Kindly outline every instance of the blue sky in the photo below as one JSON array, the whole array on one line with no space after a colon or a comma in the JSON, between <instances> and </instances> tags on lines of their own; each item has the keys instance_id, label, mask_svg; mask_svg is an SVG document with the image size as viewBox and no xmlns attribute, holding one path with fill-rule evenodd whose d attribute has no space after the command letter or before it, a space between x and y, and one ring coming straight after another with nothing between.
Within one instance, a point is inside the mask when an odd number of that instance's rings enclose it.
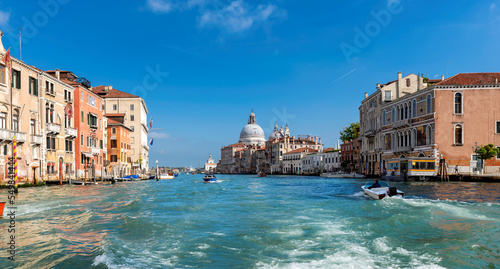
<instances>
[{"instance_id":1,"label":"blue sky","mask_svg":"<svg viewBox=\"0 0 500 269\"><path fill-rule=\"evenodd\" d=\"M367 1L295 1L273 0L264 1L236 0L156 0L110 1L43 0L39 1L0 1L0 28L4 33L3 42L5 47L12 47L13 57L19 57L18 28L23 26L22 60L44 70L57 68L70 70L97 85L112 85L118 89L140 95L146 100L150 114L154 117L154 127L165 129L149 133L156 138L150 152L151 163L158 159L161 165L176 166L203 165L210 152L215 158L220 158L220 147L238 142L239 134L253 108L260 126L268 135L276 122L280 125L289 124L292 135L307 134L321 137L326 147L335 145L342 127L359 120L359 105L365 92L373 93L376 83L384 83L397 78L397 72L426 74L430 79L464 72L498 72L500 56L500 0L482 1L417 1L403 0ZM157 69L157 80L145 87L144 80L151 71Z\"/></svg>"}]
</instances>

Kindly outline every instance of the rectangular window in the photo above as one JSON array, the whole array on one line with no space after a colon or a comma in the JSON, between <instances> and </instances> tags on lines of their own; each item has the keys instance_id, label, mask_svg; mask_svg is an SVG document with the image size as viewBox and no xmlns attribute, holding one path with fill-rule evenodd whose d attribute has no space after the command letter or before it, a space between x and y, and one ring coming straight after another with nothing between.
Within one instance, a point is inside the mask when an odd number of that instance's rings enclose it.
<instances>
[{"instance_id":1,"label":"rectangular window","mask_svg":"<svg viewBox=\"0 0 500 269\"><path fill-rule=\"evenodd\" d=\"M1 84L5 84L6 82L6 67L4 65L0 65L0 82Z\"/></svg>"},{"instance_id":2,"label":"rectangular window","mask_svg":"<svg viewBox=\"0 0 500 269\"><path fill-rule=\"evenodd\" d=\"M89 147L90 143L90 137L87 137L86 143L87 142L86 146Z\"/></svg>"},{"instance_id":3,"label":"rectangular window","mask_svg":"<svg viewBox=\"0 0 500 269\"><path fill-rule=\"evenodd\" d=\"M29 77L29 94L36 96L38 96L38 80L32 77Z\"/></svg>"},{"instance_id":4,"label":"rectangular window","mask_svg":"<svg viewBox=\"0 0 500 269\"><path fill-rule=\"evenodd\" d=\"M131 115L130 118L131 121L134 121L134 115Z\"/></svg>"},{"instance_id":5,"label":"rectangular window","mask_svg":"<svg viewBox=\"0 0 500 269\"><path fill-rule=\"evenodd\" d=\"M0 127L1 129L5 129L7 128L6 125L6 120L7 114L4 112L0 112Z\"/></svg>"},{"instance_id":6,"label":"rectangular window","mask_svg":"<svg viewBox=\"0 0 500 269\"><path fill-rule=\"evenodd\" d=\"M130 110L134 110L134 104L130 104Z\"/></svg>"},{"instance_id":7,"label":"rectangular window","mask_svg":"<svg viewBox=\"0 0 500 269\"><path fill-rule=\"evenodd\" d=\"M84 138L82 134L81 136L81 140L80 138L81 142L81 146L85 145L83 144Z\"/></svg>"},{"instance_id":8,"label":"rectangular window","mask_svg":"<svg viewBox=\"0 0 500 269\"><path fill-rule=\"evenodd\" d=\"M500 147L497 147L498 150L497 159L500 159Z\"/></svg>"},{"instance_id":9,"label":"rectangular window","mask_svg":"<svg viewBox=\"0 0 500 269\"><path fill-rule=\"evenodd\" d=\"M117 162L117 155L111 155L110 158L111 156L111 160L109 161L113 162Z\"/></svg>"},{"instance_id":10,"label":"rectangular window","mask_svg":"<svg viewBox=\"0 0 500 269\"><path fill-rule=\"evenodd\" d=\"M81 113L81 123L84 123L84 114L82 110Z\"/></svg>"},{"instance_id":11,"label":"rectangular window","mask_svg":"<svg viewBox=\"0 0 500 269\"><path fill-rule=\"evenodd\" d=\"M12 77L13 87L18 88L16 89L21 89L21 72L17 70L12 70Z\"/></svg>"},{"instance_id":12,"label":"rectangular window","mask_svg":"<svg viewBox=\"0 0 500 269\"><path fill-rule=\"evenodd\" d=\"M110 140L111 144L111 148L117 148L117 140Z\"/></svg>"},{"instance_id":13,"label":"rectangular window","mask_svg":"<svg viewBox=\"0 0 500 269\"><path fill-rule=\"evenodd\" d=\"M500 121L497 121L496 124L496 133L499 134L500 134Z\"/></svg>"},{"instance_id":14,"label":"rectangular window","mask_svg":"<svg viewBox=\"0 0 500 269\"><path fill-rule=\"evenodd\" d=\"M100 149L103 149L103 140L100 140Z\"/></svg>"},{"instance_id":15,"label":"rectangular window","mask_svg":"<svg viewBox=\"0 0 500 269\"><path fill-rule=\"evenodd\" d=\"M113 110L116 111L117 109L117 105L115 104L113 104Z\"/></svg>"},{"instance_id":16,"label":"rectangular window","mask_svg":"<svg viewBox=\"0 0 500 269\"><path fill-rule=\"evenodd\" d=\"M386 91L384 92L385 96L385 101L390 101L391 99L391 92L390 91Z\"/></svg>"},{"instance_id":17,"label":"rectangular window","mask_svg":"<svg viewBox=\"0 0 500 269\"><path fill-rule=\"evenodd\" d=\"M111 130L113 131L111 132L112 134L116 134L116 129L114 126Z\"/></svg>"}]
</instances>

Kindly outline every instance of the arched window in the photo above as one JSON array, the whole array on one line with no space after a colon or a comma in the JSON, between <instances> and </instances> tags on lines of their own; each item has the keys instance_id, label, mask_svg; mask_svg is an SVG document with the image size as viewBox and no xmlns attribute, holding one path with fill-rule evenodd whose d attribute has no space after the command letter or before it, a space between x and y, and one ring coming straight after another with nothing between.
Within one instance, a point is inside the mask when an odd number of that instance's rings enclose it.
<instances>
[{"instance_id":1,"label":"arched window","mask_svg":"<svg viewBox=\"0 0 500 269\"><path fill-rule=\"evenodd\" d=\"M383 110L383 124L385 127L386 123L386 112L387 111Z\"/></svg>"},{"instance_id":2,"label":"arched window","mask_svg":"<svg viewBox=\"0 0 500 269\"><path fill-rule=\"evenodd\" d=\"M409 102L407 106L408 106L408 118L412 118L412 111L411 102Z\"/></svg>"},{"instance_id":3,"label":"arched window","mask_svg":"<svg viewBox=\"0 0 500 269\"><path fill-rule=\"evenodd\" d=\"M462 97L463 99L462 93L457 93L459 92L455 93L454 108L454 113L457 114L462 114Z\"/></svg>"},{"instance_id":4,"label":"arched window","mask_svg":"<svg viewBox=\"0 0 500 269\"><path fill-rule=\"evenodd\" d=\"M431 101L431 95L428 95L427 98L427 113L431 113L432 112Z\"/></svg>"},{"instance_id":5,"label":"arched window","mask_svg":"<svg viewBox=\"0 0 500 269\"><path fill-rule=\"evenodd\" d=\"M413 113L413 117L416 117L417 113L417 104L416 100L413 100L413 105L412 109Z\"/></svg>"},{"instance_id":6,"label":"arched window","mask_svg":"<svg viewBox=\"0 0 500 269\"><path fill-rule=\"evenodd\" d=\"M392 107L392 121L390 122L395 122L395 107Z\"/></svg>"},{"instance_id":7,"label":"arched window","mask_svg":"<svg viewBox=\"0 0 500 269\"><path fill-rule=\"evenodd\" d=\"M405 108L404 106L405 111L404 115L404 119L408 119L408 107L405 103Z\"/></svg>"},{"instance_id":8,"label":"arched window","mask_svg":"<svg viewBox=\"0 0 500 269\"><path fill-rule=\"evenodd\" d=\"M463 129L462 125L458 124L455 127L455 145L462 145L463 143Z\"/></svg>"}]
</instances>

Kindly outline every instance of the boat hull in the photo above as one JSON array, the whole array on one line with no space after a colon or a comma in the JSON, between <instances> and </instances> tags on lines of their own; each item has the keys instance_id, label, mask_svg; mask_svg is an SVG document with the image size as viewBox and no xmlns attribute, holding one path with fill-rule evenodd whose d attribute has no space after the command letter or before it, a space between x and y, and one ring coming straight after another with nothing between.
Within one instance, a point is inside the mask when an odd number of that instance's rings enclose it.
<instances>
[{"instance_id":1,"label":"boat hull","mask_svg":"<svg viewBox=\"0 0 500 269\"><path fill-rule=\"evenodd\" d=\"M368 189L363 186L362 188L365 194L371 198L377 200L379 200L389 196L388 194L389 190L389 187L384 187ZM396 196L401 197L405 196L404 195L403 191L397 190L397 194Z\"/></svg>"},{"instance_id":2,"label":"boat hull","mask_svg":"<svg viewBox=\"0 0 500 269\"><path fill-rule=\"evenodd\" d=\"M172 175L161 175L160 174L159 179L173 179L176 177Z\"/></svg>"}]
</instances>

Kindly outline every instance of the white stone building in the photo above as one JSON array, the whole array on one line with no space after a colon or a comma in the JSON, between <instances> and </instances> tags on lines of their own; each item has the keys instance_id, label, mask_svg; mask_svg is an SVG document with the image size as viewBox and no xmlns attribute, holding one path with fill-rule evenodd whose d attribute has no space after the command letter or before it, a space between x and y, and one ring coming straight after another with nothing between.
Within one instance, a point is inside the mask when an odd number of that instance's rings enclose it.
<instances>
[{"instance_id":1,"label":"white stone building","mask_svg":"<svg viewBox=\"0 0 500 269\"><path fill-rule=\"evenodd\" d=\"M302 159L308 154L312 153L316 153L319 151L311 148L305 147L304 148L300 148L289 152L284 154L283 154L282 158L283 168L282 173L285 174L302 174L303 169L302 165Z\"/></svg>"}]
</instances>

